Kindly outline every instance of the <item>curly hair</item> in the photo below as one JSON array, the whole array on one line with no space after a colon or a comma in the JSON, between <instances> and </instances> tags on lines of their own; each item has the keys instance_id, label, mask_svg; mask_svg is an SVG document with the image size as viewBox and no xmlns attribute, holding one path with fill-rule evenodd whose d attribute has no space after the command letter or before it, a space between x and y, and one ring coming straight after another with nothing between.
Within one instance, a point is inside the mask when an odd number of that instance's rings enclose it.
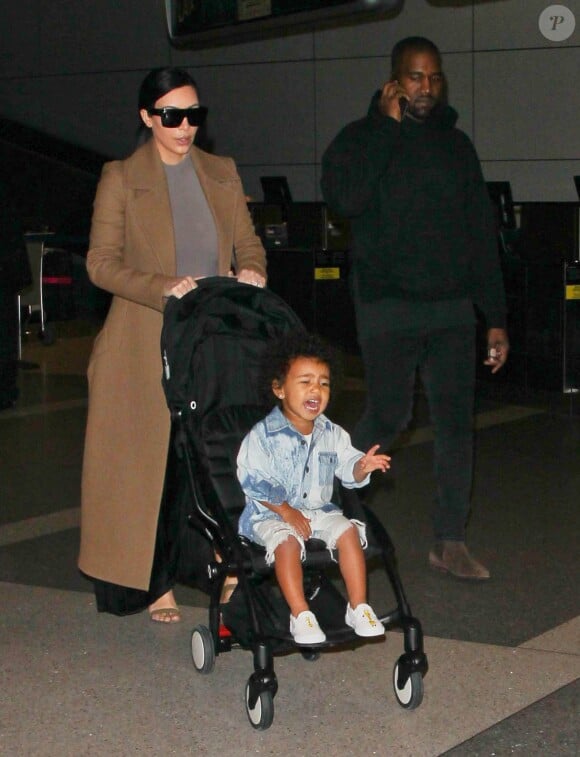
<instances>
[{"instance_id":1,"label":"curly hair","mask_svg":"<svg viewBox=\"0 0 580 757\"><path fill-rule=\"evenodd\" d=\"M336 353L332 347L318 335L302 331L292 331L280 339L270 342L263 353L260 370L260 390L265 403L269 408L281 403L275 396L272 390L272 384L275 380L280 384L284 383L292 362L300 357L311 358L327 365L329 369L331 380L337 379L340 372L340 364Z\"/></svg>"}]
</instances>

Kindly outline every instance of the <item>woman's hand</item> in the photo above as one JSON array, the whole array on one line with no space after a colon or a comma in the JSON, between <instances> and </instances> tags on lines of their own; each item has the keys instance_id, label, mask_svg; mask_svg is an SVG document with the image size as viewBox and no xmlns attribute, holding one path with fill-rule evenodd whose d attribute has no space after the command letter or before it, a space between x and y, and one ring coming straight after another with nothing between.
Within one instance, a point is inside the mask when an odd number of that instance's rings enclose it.
<instances>
[{"instance_id":1,"label":"woman's hand","mask_svg":"<svg viewBox=\"0 0 580 757\"><path fill-rule=\"evenodd\" d=\"M262 288L264 287L266 281L265 277L255 271L248 269L243 269L238 273L237 278L238 282L253 285Z\"/></svg>"},{"instance_id":2,"label":"woman's hand","mask_svg":"<svg viewBox=\"0 0 580 757\"><path fill-rule=\"evenodd\" d=\"M173 296L179 299L181 298L190 291L198 287L194 278L190 276L184 277L169 278L163 292L163 297L168 297Z\"/></svg>"}]
</instances>

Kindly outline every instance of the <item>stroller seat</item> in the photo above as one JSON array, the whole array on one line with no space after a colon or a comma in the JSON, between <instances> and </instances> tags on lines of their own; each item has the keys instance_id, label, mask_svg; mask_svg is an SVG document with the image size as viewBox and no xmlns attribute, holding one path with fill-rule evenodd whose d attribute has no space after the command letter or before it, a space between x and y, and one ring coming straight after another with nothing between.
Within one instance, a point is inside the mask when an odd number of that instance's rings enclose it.
<instances>
[{"instance_id":1,"label":"stroller seat","mask_svg":"<svg viewBox=\"0 0 580 757\"><path fill-rule=\"evenodd\" d=\"M310 538L305 543L305 549L306 553L305 564L308 568L323 568L328 567L329 563L337 560L337 554L335 550L330 553L324 541L314 538ZM272 567L266 563L266 552L265 548L249 540L245 536L240 536L240 541L243 547L248 550L252 565L252 569L256 574L265 575L271 573Z\"/></svg>"},{"instance_id":2,"label":"stroller seat","mask_svg":"<svg viewBox=\"0 0 580 757\"><path fill-rule=\"evenodd\" d=\"M275 582L273 567L266 564L264 548L237 535L237 521L246 501L236 476L236 457L243 437L268 412L261 402L257 381L260 359L269 341L303 327L295 313L274 293L225 278L210 278L199 281L199 287L179 300L170 297L165 310L161 345L164 369L163 386L171 414L179 501L187 523L187 546L182 547L183 580L209 594L208 624L194 627L191 642L193 664L198 672L208 674L213 670L217 657L238 647L253 653L253 671L246 684L246 710L251 726L261 731L271 726L278 683L274 669L274 655L298 650L306 660L316 660L324 648L365 643L344 621L346 601L331 575L337 566L325 544L315 539L307 540L304 567L305 594L328 638L323 645L298 648L289 632L289 610ZM377 613L385 628L402 628L405 648L393 671L393 685L398 702L406 709L413 709L421 703L427 665L420 622L412 616L396 566L395 551L389 536L373 511L363 506L354 490L336 489L337 499L347 517L360 519L367 524L366 560L382 564L395 596L395 608ZM227 577L235 577L239 584L226 605L219 602Z\"/></svg>"}]
</instances>

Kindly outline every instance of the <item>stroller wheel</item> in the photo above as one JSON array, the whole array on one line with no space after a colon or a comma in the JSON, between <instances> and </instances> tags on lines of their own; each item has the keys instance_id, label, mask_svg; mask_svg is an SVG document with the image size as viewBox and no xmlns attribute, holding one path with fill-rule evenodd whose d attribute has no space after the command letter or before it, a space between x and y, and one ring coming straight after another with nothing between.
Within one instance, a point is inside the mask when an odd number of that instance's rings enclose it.
<instances>
[{"instance_id":1,"label":"stroller wheel","mask_svg":"<svg viewBox=\"0 0 580 757\"><path fill-rule=\"evenodd\" d=\"M250 723L255 730L266 730L271 726L274 716L274 705L272 692L268 690L260 691L253 709L250 705L250 696L252 681L250 678L246 685L245 698L246 710Z\"/></svg>"},{"instance_id":2,"label":"stroller wheel","mask_svg":"<svg viewBox=\"0 0 580 757\"><path fill-rule=\"evenodd\" d=\"M309 662L315 662L320 658L321 654L319 651L314 650L303 649L301 652L303 659Z\"/></svg>"},{"instance_id":3,"label":"stroller wheel","mask_svg":"<svg viewBox=\"0 0 580 757\"><path fill-rule=\"evenodd\" d=\"M399 665L398 661L395 665L393 673L393 685L396 697L400 705L406 709L412 710L418 707L422 702L424 690L423 681L423 677L421 673L417 671L411 672L405 684L400 689L398 685Z\"/></svg>"},{"instance_id":4,"label":"stroller wheel","mask_svg":"<svg viewBox=\"0 0 580 757\"><path fill-rule=\"evenodd\" d=\"M212 635L207 626L199 625L194 628L191 637L191 650L193 663L196 670L203 674L208 674L213 671L215 663L215 647Z\"/></svg>"}]
</instances>

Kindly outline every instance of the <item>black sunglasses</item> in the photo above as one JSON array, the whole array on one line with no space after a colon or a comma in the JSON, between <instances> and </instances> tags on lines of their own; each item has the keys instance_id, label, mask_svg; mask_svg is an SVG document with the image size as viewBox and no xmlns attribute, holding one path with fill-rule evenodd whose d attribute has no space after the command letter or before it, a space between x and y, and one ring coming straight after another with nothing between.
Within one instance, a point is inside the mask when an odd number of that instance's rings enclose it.
<instances>
[{"instance_id":1,"label":"black sunglasses","mask_svg":"<svg viewBox=\"0 0 580 757\"><path fill-rule=\"evenodd\" d=\"M161 117L161 125L168 128L176 128L182 123L184 118L187 118L188 122L191 126L199 126L203 124L207 115L208 109L204 106L195 106L190 108L182 109L173 107L155 108L151 108L147 111L150 116L157 115Z\"/></svg>"}]
</instances>

